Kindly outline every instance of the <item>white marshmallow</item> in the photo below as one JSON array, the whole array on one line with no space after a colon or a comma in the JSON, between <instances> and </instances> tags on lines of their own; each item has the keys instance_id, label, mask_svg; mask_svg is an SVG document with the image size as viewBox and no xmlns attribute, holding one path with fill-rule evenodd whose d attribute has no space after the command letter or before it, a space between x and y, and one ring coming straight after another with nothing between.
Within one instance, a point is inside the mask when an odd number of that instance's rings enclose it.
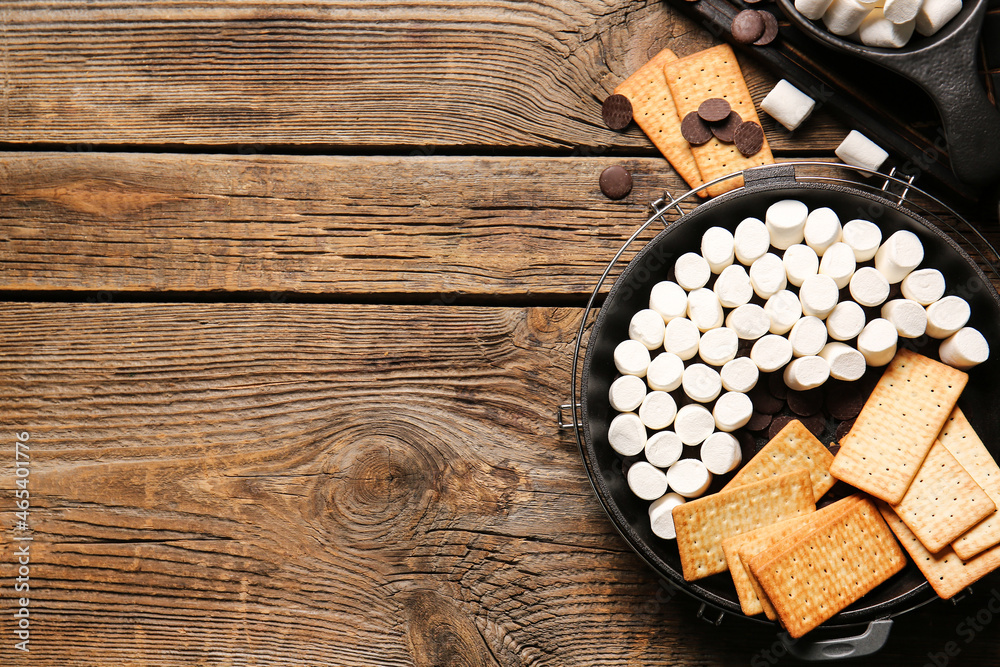
<instances>
[{"instance_id":1,"label":"white marshmallow","mask_svg":"<svg viewBox=\"0 0 1000 667\"><path fill-rule=\"evenodd\" d=\"M739 341L737 332L727 326L709 330L701 337L699 345L699 357L707 364L714 366L721 366L736 357Z\"/></svg>"},{"instance_id":2,"label":"white marshmallow","mask_svg":"<svg viewBox=\"0 0 1000 667\"><path fill-rule=\"evenodd\" d=\"M819 274L831 276L839 289L847 287L856 269L856 262L853 249L845 243L839 242L831 246L826 252L820 262L819 269Z\"/></svg>"},{"instance_id":3,"label":"white marshmallow","mask_svg":"<svg viewBox=\"0 0 1000 667\"><path fill-rule=\"evenodd\" d=\"M722 306L728 308L736 308L749 302L753 295L753 288L748 273L743 266L737 264L725 268L718 277L713 288L719 299Z\"/></svg>"},{"instance_id":4,"label":"white marshmallow","mask_svg":"<svg viewBox=\"0 0 1000 667\"><path fill-rule=\"evenodd\" d=\"M664 391L672 391L681 386L684 367L683 360L675 354L670 352L662 352L653 359L647 369L646 380L651 390Z\"/></svg>"},{"instance_id":5,"label":"white marshmallow","mask_svg":"<svg viewBox=\"0 0 1000 667\"><path fill-rule=\"evenodd\" d=\"M690 446L697 445L704 441L715 430L715 421L713 416L704 406L697 404L691 404L681 407L675 419L674 430L684 444Z\"/></svg>"},{"instance_id":6,"label":"white marshmallow","mask_svg":"<svg viewBox=\"0 0 1000 667\"><path fill-rule=\"evenodd\" d=\"M840 219L834 211L826 206L809 212L804 230L804 241L819 256L823 256L827 249L836 243L840 242L843 234Z\"/></svg>"},{"instance_id":7,"label":"white marshmallow","mask_svg":"<svg viewBox=\"0 0 1000 667\"><path fill-rule=\"evenodd\" d=\"M828 362L831 377L839 380L852 381L860 379L866 370L866 360L862 353L850 346L839 342L831 342L824 346L818 355Z\"/></svg>"},{"instance_id":8,"label":"white marshmallow","mask_svg":"<svg viewBox=\"0 0 1000 667\"><path fill-rule=\"evenodd\" d=\"M627 480L630 488L637 497L648 501L655 500L663 496L668 487L666 474L646 461L636 461L629 469L627 473Z\"/></svg>"},{"instance_id":9,"label":"white marshmallow","mask_svg":"<svg viewBox=\"0 0 1000 667\"><path fill-rule=\"evenodd\" d=\"M826 317L838 303L839 297L839 290L833 277L823 274L808 277L799 289L799 297L804 314L822 319Z\"/></svg>"},{"instance_id":10,"label":"white marshmallow","mask_svg":"<svg viewBox=\"0 0 1000 667\"><path fill-rule=\"evenodd\" d=\"M769 297L764 308L770 319L770 333L782 335L787 333L802 316L802 310L799 298L795 293L788 290L783 290Z\"/></svg>"},{"instance_id":11,"label":"white marshmallow","mask_svg":"<svg viewBox=\"0 0 1000 667\"><path fill-rule=\"evenodd\" d=\"M806 356L792 360L785 368L783 375L784 382L791 390L802 391L821 386L830 376L830 366L826 359L819 356Z\"/></svg>"},{"instance_id":12,"label":"white marshmallow","mask_svg":"<svg viewBox=\"0 0 1000 667\"><path fill-rule=\"evenodd\" d=\"M894 24L900 24L913 23L923 3L923 0L884 0L882 11L886 20ZM877 46L903 46L909 38L909 34L902 44L898 44L874 45ZM913 28L911 24L910 33L912 33Z\"/></svg>"},{"instance_id":13,"label":"white marshmallow","mask_svg":"<svg viewBox=\"0 0 1000 667\"><path fill-rule=\"evenodd\" d=\"M704 287L708 282L712 274L708 261L698 253L689 252L682 255L676 260L674 268L676 283L689 292Z\"/></svg>"},{"instance_id":14,"label":"white marshmallow","mask_svg":"<svg viewBox=\"0 0 1000 667\"><path fill-rule=\"evenodd\" d=\"M735 243L733 234L724 228L718 227L711 227L704 233L701 243L701 254L709 265L712 273L719 274L727 267L733 264L735 257Z\"/></svg>"},{"instance_id":15,"label":"white marshmallow","mask_svg":"<svg viewBox=\"0 0 1000 667\"><path fill-rule=\"evenodd\" d=\"M638 408L646 394L646 384L639 377L632 375L623 375L614 381L609 390L609 402L614 409L620 412L630 412Z\"/></svg>"},{"instance_id":16,"label":"white marshmallow","mask_svg":"<svg viewBox=\"0 0 1000 667\"><path fill-rule=\"evenodd\" d=\"M960 297L952 295L942 298L926 308L927 318L926 334L934 338L946 338L952 335L966 325L971 315L970 305Z\"/></svg>"},{"instance_id":17,"label":"white marshmallow","mask_svg":"<svg viewBox=\"0 0 1000 667\"><path fill-rule=\"evenodd\" d=\"M788 335L794 357L817 356L827 342L828 334L826 324L820 319L813 316L804 316L792 328Z\"/></svg>"},{"instance_id":18,"label":"white marshmallow","mask_svg":"<svg viewBox=\"0 0 1000 667\"><path fill-rule=\"evenodd\" d=\"M695 363L688 366L683 373L682 386L686 395L696 401L703 403L711 402L717 398L721 392L721 378L718 372L706 365Z\"/></svg>"},{"instance_id":19,"label":"white marshmallow","mask_svg":"<svg viewBox=\"0 0 1000 667\"><path fill-rule=\"evenodd\" d=\"M861 306L852 301L843 301L838 303L828 316L826 322L829 338L838 341L845 341L855 338L864 328L866 321L865 313Z\"/></svg>"},{"instance_id":20,"label":"white marshmallow","mask_svg":"<svg viewBox=\"0 0 1000 667\"><path fill-rule=\"evenodd\" d=\"M792 245L800 243L804 240L804 228L809 212L807 206L799 200L782 200L773 204L767 209L765 217L765 224L769 232L771 245L781 250L785 250Z\"/></svg>"},{"instance_id":21,"label":"white marshmallow","mask_svg":"<svg viewBox=\"0 0 1000 667\"><path fill-rule=\"evenodd\" d=\"M886 319L878 318L868 323L858 336L857 345L858 351L862 353L868 365L874 367L884 366L890 362L895 355L897 348L898 334L894 325Z\"/></svg>"},{"instance_id":22,"label":"white marshmallow","mask_svg":"<svg viewBox=\"0 0 1000 667\"><path fill-rule=\"evenodd\" d=\"M653 465L660 468L667 468L677 462L683 453L683 443L674 431L658 431L648 438L645 447L645 458Z\"/></svg>"},{"instance_id":23,"label":"white marshmallow","mask_svg":"<svg viewBox=\"0 0 1000 667\"><path fill-rule=\"evenodd\" d=\"M846 243L854 250L855 258L858 263L869 261L874 257L882 241L882 236L880 228L870 221L858 219L849 222L844 225L842 239Z\"/></svg>"},{"instance_id":24,"label":"white marshmallow","mask_svg":"<svg viewBox=\"0 0 1000 667\"><path fill-rule=\"evenodd\" d=\"M832 2L832 0L795 0L794 5L797 11L810 20L817 20L821 18L827 10Z\"/></svg>"},{"instance_id":25,"label":"white marshmallow","mask_svg":"<svg viewBox=\"0 0 1000 667\"><path fill-rule=\"evenodd\" d=\"M749 392L756 384L759 378L759 369L750 357L739 357L727 363L721 368L720 375L723 389L730 392Z\"/></svg>"},{"instance_id":26,"label":"white marshmallow","mask_svg":"<svg viewBox=\"0 0 1000 667\"><path fill-rule=\"evenodd\" d=\"M823 15L822 19L828 30L835 35L846 36L855 32L871 9L869 5L855 0L834 0Z\"/></svg>"},{"instance_id":27,"label":"white marshmallow","mask_svg":"<svg viewBox=\"0 0 1000 667\"><path fill-rule=\"evenodd\" d=\"M787 287L787 278L783 262L778 256L772 253L766 253L751 265L749 275L755 293L764 300Z\"/></svg>"},{"instance_id":28,"label":"white marshmallow","mask_svg":"<svg viewBox=\"0 0 1000 667\"><path fill-rule=\"evenodd\" d=\"M672 281L663 281L654 285L651 291L649 303L649 308L660 314L665 323L677 317L686 317L688 302L687 292L681 287Z\"/></svg>"},{"instance_id":29,"label":"white marshmallow","mask_svg":"<svg viewBox=\"0 0 1000 667\"><path fill-rule=\"evenodd\" d=\"M762 372L774 372L786 364L792 357L793 351L791 343L787 338L773 334L767 334L760 339L751 348L750 357Z\"/></svg>"},{"instance_id":30,"label":"white marshmallow","mask_svg":"<svg viewBox=\"0 0 1000 667\"><path fill-rule=\"evenodd\" d=\"M698 328L692 321L682 317L677 317L668 322L665 329L664 346L665 350L676 355L682 360L688 360L697 354L700 340L700 333Z\"/></svg>"},{"instance_id":31,"label":"white marshmallow","mask_svg":"<svg viewBox=\"0 0 1000 667\"><path fill-rule=\"evenodd\" d=\"M723 310L718 297L714 291L703 287L689 293L688 302L688 317L697 326L700 331L704 332L722 325L724 320Z\"/></svg>"},{"instance_id":32,"label":"white marshmallow","mask_svg":"<svg viewBox=\"0 0 1000 667\"><path fill-rule=\"evenodd\" d=\"M644 309L635 313L631 319L629 327L629 338L643 344L647 349L652 350L659 348L663 342L665 326L661 315L652 309Z\"/></svg>"},{"instance_id":33,"label":"white marshmallow","mask_svg":"<svg viewBox=\"0 0 1000 667\"><path fill-rule=\"evenodd\" d=\"M737 227L734 234L734 250L736 258L744 265L749 266L768 251L770 244L770 234L765 224L757 218L750 217L743 220Z\"/></svg>"},{"instance_id":34,"label":"white marshmallow","mask_svg":"<svg viewBox=\"0 0 1000 667\"><path fill-rule=\"evenodd\" d=\"M647 394L644 398L638 411L640 419L646 427L652 430L658 430L665 429L673 423L677 410L676 403L669 393L661 391L654 391Z\"/></svg>"},{"instance_id":35,"label":"white marshmallow","mask_svg":"<svg viewBox=\"0 0 1000 667\"><path fill-rule=\"evenodd\" d=\"M685 499L677 493L667 493L651 504L649 510L651 529L654 534L662 539L676 539L676 530L674 526L672 514L673 508L685 502Z\"/></svg>"},{"instance_id":36,"label":"white marshmallow","mask_svg":"<svg viewBox=\"0 0 1000 667\"><path fill-rule=\"evenodd\" d=\"M817 274L820 263L819 259L815 251L807 245L801 244L795 244L785 250L782 259L788 282L795 286L801 286L806 277Z\"/></svg>"},{"instance_id":37,"label":"white marshmallow","mask_svg":"<svg viewBox=\"0 0 1000 667\"><path fill-rule=\"evenodd\" d=\"M987 360L989 356L989 346L984 336L977 329L966 327L961 329L943 341L940 346L939 353L941 361L960 370L967 370Z\"/></svg>"},{"instance_id":38,"label":"white marshmallow","mask_svg":"<svg viewBox=\"0 0 1000 667\"><path fill-rule=\"evenodd\" d=\"M711 475L703 463L696 459L682 459L668 469L667 474L669 488L680 495L689 498L696 498L702 495L708 488L711 482Z\"/></svg>"},{"instance_id":39,"label":"white marshmallow","mask_svg":"<svg viewBox=\"0 0 1000 667\"><path fill-rule=\"evenodd\" d=\"M815 107L815 101L783 78L775 86L764 98L760 104L760 108L790 131L794 131L811 113Z\"/></svg>"},{"instance_id":40,"label":"white marshmallow","mask_svg":"<svg viewBox=\"0 0 1000 667\"><path fill-rule=\"evenodd\" d=\"M963 7L962 0L924 0L915 18L915 28L918 33L925 36L933 35L942 27L959 13Z\"/></svg>"},{"instance_id":41,"label":"white marshmallow","mask_svg":"<svg viewBox=\"0 0 1000 667\"><path fill-rule=\"evenodd\" d=\"M834 152L845 164L877 171L888 157L887 152L858 131L852 130ZM836 2L855 3L857 0L836 0Z\"/></svg>"},{"instance_id":42,"label":"white marshmallow","mask_svg":"<svg viewBox=\"0 0 1000 667\"><path fill-rule=\"evenodd\" d=\"M858 30L858 39L867 46L882 48L899 48L906 45L911 37L915 26L915 20L911 19L901 23L895 23L886 16L881 8L876 8L865 18ZM905 3L913 0L900 0Z\"/></svg>"},{"instance_id":43,"label":"white marshmallow","mask_svg":"<svg viewBox=\"0 0 1000 667\"><path fill-rule=\"evenodd\" d=\"M726 327L734 332L738 338L746 340L756 340L768 332L771 326L771 319L763 307L753 304L745 304L731 311L726 319Z\"/></svg>"},{"instance_id":44,"label":"white marshmallow","mask_svg":"<svg viewBox=\"0 0 1000 667\"><path fill-rule=\"evenodd\" d=\"M882 307L881 312L882 317L892 323L895 327L899 336L905 338L916 338L924 335L928 321L927 312L921 305L914 301L907 299L895 299L885 303Z\"/></svg>"},{"instance_id":45,"label":"white marshmallow","mask_svg":"<svg viewBox=\"0 0 1000 667\"><path fill-rule=\"evenodd\" d=\"M936 269L927 268L914 271L905 277L900 284L902 294L905 298L913 300L925 306L929 306L943 297L946 286L945 279L941 272Z\"/></svg>"},{"instance_id":46,"label":"white marshmallow","mask_svg":"<svg viewBox=\"0 0 1000 667\"><path fill-rule=\"evenodd\" d=\"M855 272L850 281L850 292L853 299L862 306L869 307L875 307L884 303L890 293L890 284L883 274L873 267L862 267Z\"/></svg>"},{"instance_id":47,"label":"white marshmallow","mask_svg":"<svg viewBox=\"0 0 1000 667\"><path fill-rule=\"evenodd\" d=\"M717 432L708 437L700 448L700 457L709 472L716 475L722 475L732 471L742 462L742 454L740 445L737 439L729 433Z\"/></svg>"},{"instance_id":48,"label":"white marshmallow","mask_svg":"<svg viewBox=\"0 0 1000 667\"><path fill-rule=\"evenodd\" d=\"M645 376L650 360L649 350L640 342L632 340L627 340L618 344L613 353L615 366L622 375L634 375L641 378Z\"/></svg>"},{"instance_id":49,"label":"white marshmallow","mask_svg":"<svg viewBox=\"0 0 1000 667\"><path fill-rule=\"evenodd\" d=\"M719 397L713 409L713 414L718 430L726 432L731 432L747 424L752 416L753 408L752 401L745 393L737 392L727 392Z\"/></svg>"},{"instance_id":50,"label":"white marshmallow","mask_svg":"<svg viewBox=\"0 0 1000 667\"><path fill-rule=\"evenodd\" d=\"M608 437L610 445L615 451L624 456L635 456L644 450L646 439L646 430L638 415L631 413L621 413L614 418L609 427Z\"/></svg>"}]
</instances>

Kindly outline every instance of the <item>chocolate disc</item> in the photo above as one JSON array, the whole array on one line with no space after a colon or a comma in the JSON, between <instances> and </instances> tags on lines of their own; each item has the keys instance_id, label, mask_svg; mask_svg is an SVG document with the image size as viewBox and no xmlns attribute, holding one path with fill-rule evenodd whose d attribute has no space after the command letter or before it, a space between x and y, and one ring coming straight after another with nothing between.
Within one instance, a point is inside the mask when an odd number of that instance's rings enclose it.
<instances>
[{"instance_id":1,"label":"chocolate disc","mask_svg":"<svg viewBox=\"0 0 1000 667\"><path fill-rule=\"evenodd\" d=\"M756 411L754 410L750 419L745 426L749 431L762 431L768 427L773 419L773 415Z\"/></svg>"},{"instance_id":2,"label":"chocolate disc","mask_svg":"<svg viewBox=\"0 0 1000 667\"><path fill-rule=\"evenodd\" d=\"M729 102L722 98L711 98L702 102L698 109L698 115L705 121L710 123L719 122L725 120L729 117L731 110Z\"/></svg>"},{"instance_id":3,"label":"chocolate disc","mask_svg":"<svg viewBox=\"0 0 1000 667\"><path fill-rule=\"evenodd\" d=\"M842 422L837 426L835 434L835 445L839 446L840 441L849 433L855 422L855 420L848 420Z\"/></svg>"},{"instance_id":4,"label":"chocolate disc","mask_svg":"<svg viewBox=\"0 0 1000 667\"><path fill-rule=\"evenodd\" d=\"M731 28L731 32L734 39L738 42L744 44L751 44L757 40L764 34L765 28L765 23L758 10L748 9L739 12L734 18Z\"/></svg>"},{"instance_id":5,"label":"chocolate disc","mask_svg":"<svg viewBox=\"0 0 1000 667\"><path fill-rule=\"evenodd\" d=\"M820 413L800 419L802 423L815 437L819 438L821 437L826 428L826 417Z\"/></svg>"},{"instance_id":6,"label":"chocolate disc","mask_svg":"<svg viewBox=\"0 0 1000 667\"><path fill-rule=\"evenodd\" d=\"M764 384L759 381L754 388L749 391L747 395L751 399L754 411L769 414L775 414L782 410L784 406L784 402L779 400L770 394Z\"/></svg>"},{"instance_id":7,"label":"chocolate disc","mask_svg":"<svg viewBox=\"0 0 1000 667\"><path fill-rule=\"evenodd\" d=\"M764 46L769 44L775 40L778 34L779 30L778 22L775 16L771 13L765 10L757 10L764 22L764 32L753 44L759 46Z\"/></svg>"},{"instance_id":8,"label":"chocolate disc","mask_svg":"<svg viewBox=\"0 0 1000 667\"><path fill-rule=\"evenodd\" d=\"M713 135L707 123L699 116L698 112L693 111L686 115L682 121L681 126L681 136L692 145L702 145L706 143L711 139Z\"/></svg>"},{"instance_id":9,"label":"chocolate disc","mask_svg":"<svg viewBox=\"0 0 1000 667\"><path fill-rule=\"evenodd\" d=\"M737 148L744 157L751 157L757 153L762 149L764 140L764 134L760 125L753 121L748 121L741 124L734 132L734 141Z\"/></svg>"},{"instance_id":10,"label":"chocolate disc","mask_svg":"<svg viewBox=\"0 0 1000 667\"><path fill-rule=\"evenodd\" d=\"M788 391L788 406L797 416L806 417L820 413L823 403L823 393L821 388L816 388L804 391Z\"/></svg>"},{"instance_id":11,"label":"chocolate disc","mask_svg":"<svg viewBox=\"0 0 1000 667\"><path fill-rule=\"evenodd\" d=\"M632 186L632 178L628 171L620 166L616 165L607 168L603 171L600 177L599 182L602 193L610 199L615 200L621 199L630 193Z\"/></svg>"},{"instance_id":12,"label":"chocolate disc","mask_svg":"<svg viewBox=\"0 0 1000 667\"><path fill-rule=\"evenodd\" d=\"M768 377L768 391L776 398L783 401L787 400L788 388L783 379L782 373L771 373Z\"/></svg>"},{"instance_id":13,"label":"chocolate disc","mask_svg":"<svg viewBox=\"0 0 1000 667\"><path fill-rule=\"evenodd\" d=\"M733 143L735 130L744 122L737 111L731 111L727 118L711 125L711 131L719 140L728 143Z\"/></svg>"},{"instance_id":14,"label":"chocolate disc","mask_svg":"<svg viewBox=\"0 0 1000 667\"><path fill-rule=\"evenodd\" d=\"M774 439L785 426L793 420L793 417L789 415L777 415L772 422L768 430L768 439Z\"/></svg>"},{"instance_id":15,"label":"chocolate disc","mask_svg":"<svg viewBox=\"0 0 1000 667\"><path fill-rule=\"evenodd\" d=\"M628 98L623 95L617 94L613 94L606 98L602 105L602 116L606 125L613 130L621 130L628 126L632 119L633 112L631 103Z\"/></svg>"}]
</instances>

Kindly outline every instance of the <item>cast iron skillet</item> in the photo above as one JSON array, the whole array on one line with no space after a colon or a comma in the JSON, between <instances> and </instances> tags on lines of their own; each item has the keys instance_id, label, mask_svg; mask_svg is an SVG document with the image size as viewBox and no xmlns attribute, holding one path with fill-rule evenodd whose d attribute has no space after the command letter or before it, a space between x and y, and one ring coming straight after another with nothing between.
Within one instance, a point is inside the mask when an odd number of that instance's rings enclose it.
<instances>
[{"instance_id":1,"label":"cast iron skillet","mask_svg":"<svg viewBox=\"0 0 1000 667\"><path fill-rule=\"evenodd\" d=\"M745 187L704 203L666 228L641 249L614 282L593 326L582 371L580 398L581 448L585 465L599 499L623 538L660 576L720 612L743 616L729 574L718 575L695 582L685 582L675 543L655 537L649 528L648 503L637 499L628 488L623 470L640 457L623 459L608 445L607 430L615 414L608 402L608 389L617 376L612 353L617 343L628 338L628 323L635 312L648 306L649 291L654 283L667 278L674 259L685 252L699 250L702 233L712 225L732 229L747 216L762 218L769 204L788 198L800 199L811 208L830 206L844 222L858 218L870 219L881 226L884 238L902 228L916 233L926 247L924 266L934 266L946 275L948 294L960 294L970 302L972 315L969 325L977 328L991 341L1000 341L1000 298L974 260L940 229L880 195L838 184L796 181L791 165L777 165L745 171ZM887 637L892 617L932 601L937 597L913 563L821 627L834 629L841 638L831 642L816 642L808 636L788 648L797 655L818 659L862 655L880 649ZM994 379L1000 374L1000 345L995 344L988 362L971 370L968 384L959 403L994 456L1000 459L1000 412L995 409L1000 393ZM936 341L916 348L927 356L936 357ZM867 626L868 633L842 638L858 632L859 626Z\"/></svg>"},{"instance_id":2,"label":"cast iron skillet","mask_svg":"<svg viewBox=\"0 0 1000 667\"><path fill-rule=\"evenodd\" d=\"M815 40L837 50L868 60L912 80L927 92L935 104L941 117L953 170L961 181L974 185L988 185L1000 181L1000 112L989 101L977 77L976 50L987 7L987 0L966 0L962 10L934 36L924 37L916 33L905 48L895 49L868 47L831 34L820 22L810 21L795 9L793 0L777 0L790 21Z\"/></svg>"}]
</instances>

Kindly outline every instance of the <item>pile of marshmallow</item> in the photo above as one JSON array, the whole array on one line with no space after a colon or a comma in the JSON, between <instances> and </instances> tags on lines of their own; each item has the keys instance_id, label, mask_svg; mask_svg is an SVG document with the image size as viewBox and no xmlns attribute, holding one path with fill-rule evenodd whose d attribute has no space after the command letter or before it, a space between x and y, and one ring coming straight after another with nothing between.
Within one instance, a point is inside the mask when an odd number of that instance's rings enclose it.
<instances>
[{"instance_id":1,"label":"pile of marshmallow","mask_svg":"<svg viewBox=\"0 0 1000 667\"><path fill-rule=\"evenodd\" d=\"M899 230L883 241L879 226L860 218L843 224L831 208L809 209L802 201L781 200L768 207L764 221L751 217L742 221L733 232L713 226L702 236L700 253L689 252L676 259L673 279L652 286L648 308L635 313L629 324L629 339L617 344L613 357L619 375L610 386L609 401L617 414L610 424L608 438L613 449L624 457L645 456L627 468L627 484L640 499L651 501L650 518L654 534L673 539L672 506L706 492L714 475L730 473L742 462L740 442L731 433L748 423L754 408L748 394L762 374L781 371L788 388L801 391L817 387L831 378L847 381L859 380L868 366L884 366L895 356L899 338L940 338L939 357L943 362L964 370L988 359L989 347L981 332L966 326L972 310L960 295L945 296L945 277L936 268L917 269L925 257L922 243L913 232ZM700 446L699 458L683 458L685 447ZM689 399L680 409L672 392L682 392ZM888 299L893 284L899 284L900 298ZM738 356L742 340L750 355Z\"/></svg>"},{"instance_id":2,"label":"pile of marshmallow","mask_svg":"<svg viewBox=\"0 0 1000 667\"><path fill-rule=\"evenodd\" d=\"M795 0L794 6L802 15L811 20L822 20L827 29L835 35L846 37L870 47L899 48L907 44L914 31L925 36L933 35L962 10L962 0Z\"/></svg>"}]
</instances>

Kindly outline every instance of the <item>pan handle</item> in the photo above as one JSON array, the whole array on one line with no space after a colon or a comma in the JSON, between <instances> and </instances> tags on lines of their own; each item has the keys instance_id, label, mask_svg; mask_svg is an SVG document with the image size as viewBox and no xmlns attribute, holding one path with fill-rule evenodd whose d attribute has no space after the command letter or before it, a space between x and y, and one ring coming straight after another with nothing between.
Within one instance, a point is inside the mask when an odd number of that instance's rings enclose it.
<instances>
[{"instance_id":1,"label":"pan handle","mask_svg":"<svg viewBox=\"0 0 1000 667\"><path fill-rule=\"evenodd\" d=\"M822 640L810 640L806 638L793 639L784 631L777 636L788 653L799 659L809 661L825 661L859 657L872 654L880 650L886 643L893 623L892 619L882 619L871 622L863 634L851 637Z\"/></svg>"}]
</instances>

